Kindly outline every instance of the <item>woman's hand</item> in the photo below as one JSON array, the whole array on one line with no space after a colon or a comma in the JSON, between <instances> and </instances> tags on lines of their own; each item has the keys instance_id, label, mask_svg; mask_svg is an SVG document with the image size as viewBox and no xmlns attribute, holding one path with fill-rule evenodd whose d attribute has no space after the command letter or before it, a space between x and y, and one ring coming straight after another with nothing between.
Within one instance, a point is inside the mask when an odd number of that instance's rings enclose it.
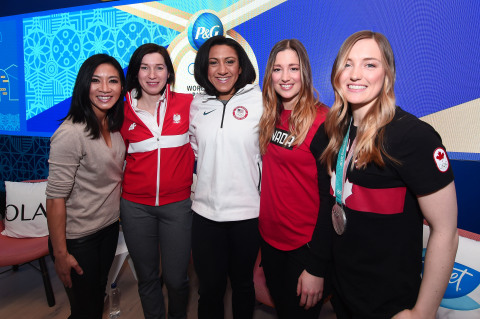
<instances>
[{"instance_id":1,"label":"woman's hand","mask_svg":"<svg viewBox=\"0 0 480 319\"><path fill-rule=\"evenodd\" d=\"M72 288L71 276L70 276L72 267L79 275L83 275L83 271L74 257L68 253L66 242L66 212L65 199L63 198L46 199L47 215L47 222L49 230L49 235L53 250L53 254L55 258L55 269L60 279L66 288Z\"/></svg>"},{"instance_id":2,"label":"woman's hand","mask_svg":"<svg viewBox=\"0 0 480 319\"><path fill-rule=\"evenodd\" d=\"M394 319L434 319L435 317L435 313L432 313L430 316L426 314L422 314L415 310L417 309L415 308L411 309L406 309L398 313L391 318Z\"/></svg>"},{"instance_id":3,"label":"woman's hand","mask_svg":"<svg viewBox=\"0 0 480 319\"><path fill-rule=\"evenodd\" d=\"M303 307L307 310L314 306L319 302L322 297L323 291L324 278L319 277L312 275L305 270L304 270L298 279L297 290L297 296L300 296L300 303L299 305Z\"/></svg>"},{"instance_id":4,"label":"woman's hand","mask_svg":"<svg viewBox=\"0 0 480 319\"><path fill-rule=\"evenodd\" d=\"M415 318L410 309L405 309L392 317L392 319L406 319Z\"/></svg>"},{"instance_id":5,"label":"woman's hand","mask_svg":"<svg viewBox=\"0 0 480 319\"><path fill-rule=\"evenodd\" d=\"M67 253L66 255L60 256L55 256L55 269L57 274L65 287L70 288L72 287L71 275L71 270L72 268L80 275L84 274L82 269L75 258L71 254Z\"/></svg>"}]
</instances>

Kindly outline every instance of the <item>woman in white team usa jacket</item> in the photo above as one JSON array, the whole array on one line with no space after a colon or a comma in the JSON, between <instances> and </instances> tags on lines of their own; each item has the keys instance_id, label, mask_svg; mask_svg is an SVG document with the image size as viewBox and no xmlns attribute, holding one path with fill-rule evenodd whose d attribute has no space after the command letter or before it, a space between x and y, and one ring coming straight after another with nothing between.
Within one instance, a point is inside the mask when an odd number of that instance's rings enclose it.
<instances>
[{"instance_id":1,"label":"woman in white team usa jacket","mask_svg":"<svg viewBox=\"0 0 480 319\"><path fill-rule=\"evenodd\" d=\"M254 68L243 48L234 40L220 36L215 36L206 41L199 50L195 62L194 75L197 83L205 89L205 93L196 95L191 105L189 130L192 147L197 157L197 183L192 208L194 212L192 238L192 249L194 265L199 279L199 300L198 319L224 319L223 300L228 276L233 290L232 304L235 319L252 318L255 299L253 280L253 269L259 247L258 221L261 174L261 160L258 136L258 124L263 110L261 93L258 85L253 85L256 75Z\"/></svg>"}]
</instances>

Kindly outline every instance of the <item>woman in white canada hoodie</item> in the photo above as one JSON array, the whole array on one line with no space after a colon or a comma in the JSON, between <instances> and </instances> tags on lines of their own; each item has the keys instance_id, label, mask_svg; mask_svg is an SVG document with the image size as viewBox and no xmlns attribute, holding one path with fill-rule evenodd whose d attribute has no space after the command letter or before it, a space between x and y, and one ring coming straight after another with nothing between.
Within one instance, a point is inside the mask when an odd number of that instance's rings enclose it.
<instances>
[{"instance_id":1,"label":"woman in white canada hoodie","mask_svg":"<svg viewBox=\"0 0 480 319\"><path fill-rule=\"evenodd\" d=\"M194 76L197 82L206 92L196 95L191 105L190 116L190 140L197 159L197 181L192 208L194 212L192 234L192 249L194 265L199 279L199 300L198 319L224 319L223 301L228 276L233 290L232 302L234 318L252 318L255 301L255 295L253 281L253 269L259 247L258 219L261 176L261 160L258 136L258 123L263 111L261 91L257 85L253 85L256 75L254 68L243 48L235 40L219 36L215 36L206 41L199 50L195 62Z\"/></svg>"}]
</instances>

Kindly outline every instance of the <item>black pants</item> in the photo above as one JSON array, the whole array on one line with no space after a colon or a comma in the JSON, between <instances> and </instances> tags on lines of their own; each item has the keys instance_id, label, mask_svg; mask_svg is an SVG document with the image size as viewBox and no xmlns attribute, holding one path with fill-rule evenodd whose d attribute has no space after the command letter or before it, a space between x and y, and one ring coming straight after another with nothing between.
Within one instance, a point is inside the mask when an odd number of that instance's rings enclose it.
<instances>
[{"instance_id":1,"label":"black pants","mask_svg":"<svg viewBox=\"0 0 480 319\"><path fill-rule=\"evenodd\" d=\"M351 311L343 301L341 297L338 294L335 289L333 289L331 302L336 315L337 319L353 319L354 317Z\"/></svg>"},{"instance_id":2,"label":"black pants","mask_svg":"<svg viewBox=\"0 0 480 319\"><path fill-rule=\"evenodd\" d=\"M65 288L70 304L71 312L70 319L101 319L103 311L105 291L108 278L108 274L114 258L117 245L119 229L119 223L117 222L93 234L77 239L66 239L68 253L74 256L80 266L83 270L83 275L78 275L73 268L71 272L72 288ZM53 252L51 244L49 241L50 252Z\"/></svg>"},{"instance_id":3,"label":"black pants","mask_svg":"<svg viewBox=\"0 0 480 319\"><path fill-rule=\"evenodd\" d=\"M224 319L224 306L223 301L227 283L227 275L230 279L232 290L233 319L252 319L255 302L255 294L253 280L253 270L259 248L258 218L240 221L224 222L217 222L204 218L197 214L193 214L192 249L194 266L199 280L199 292L198 319Z\"/></svg>"},{"instance_id":4,"label":"black pants","mask_svg":"<svg viewBox=\"0 0 480 319\"><path fill-rule=\"evenodd\" d=\"M323 302L323 297L314 307L307 310L299 306L301 296L297 296L296 290L299 276L304 270L309 257L308 247L304 246L292 251L286 251L278 250L262 240L261 248L262 258L261 262L265 274L266 282L275 305L275 308L279 319L318 319Z\"/></svg>"}]
</instances>

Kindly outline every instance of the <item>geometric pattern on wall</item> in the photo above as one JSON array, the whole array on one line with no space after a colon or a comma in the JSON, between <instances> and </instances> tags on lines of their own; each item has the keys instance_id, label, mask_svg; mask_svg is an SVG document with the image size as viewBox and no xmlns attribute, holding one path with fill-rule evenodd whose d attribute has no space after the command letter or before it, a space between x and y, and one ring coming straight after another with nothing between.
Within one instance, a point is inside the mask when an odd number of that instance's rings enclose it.
<instances>
[{"instance_id":1,"label":"geometric pattern on wall","mask_svg":"<svg viewBox=\"0 0 480 319\"><path fill-rule=\"evenodd\" d=\"M23 34L25 77L26 120L33 117L70 97L72 93L76 76L81 65L89 56L98 53L106 53L116 58L123 68L127 66L133 51L142 44L152 42L166 47L177 36L179 32L132 15L123 11L111 7L25 18L23 22Z\"/></svg>"},{"instance_id":2,"label":"geometric pattern on wall","mask_svg":"<svg viewBox=\"0 0 480 319\"><path fill-rule=\"evenodd\" d=\"M19 181L41 179L46 179L48 176L48 160L49 154L50 138L46 137L24 136L20 136L0 135L0 191L5 192L5 186L4 181Z\"/></svg>"},{"instance_id":3,"label":"geometric pattern on wall","mask_svg":"<svg viewBox=\"0 0 480 319\"><path fill-rule=\"evenodd\" d=\"M0 114L0 128L2 128L2 130L9 131L20 131L20 118L19 114Z\"/></svg>"}]
</instances>

